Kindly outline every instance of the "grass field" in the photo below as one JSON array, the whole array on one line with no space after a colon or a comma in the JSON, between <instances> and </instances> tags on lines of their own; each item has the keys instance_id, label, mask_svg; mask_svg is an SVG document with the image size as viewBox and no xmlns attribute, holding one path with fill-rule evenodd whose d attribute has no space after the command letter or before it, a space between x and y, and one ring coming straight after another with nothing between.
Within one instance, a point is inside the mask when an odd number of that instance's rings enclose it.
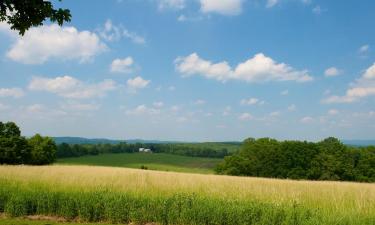
<instances>
[{"instance_id":1,"label":"grass field","mask_svg":"<svg viewBox=\"0 0 375 225\"><path fill-rule=\"evenodd\" d=\"M86 156L70 158L59 159L57 163L59 164L78 165L112 166L113 167L141 168L141 166L145 166L151 170L171 171L178 172L201 173L205 174L214 173L213 169L217 163L221 162L223 159L206 158L182 156L169 154L157 153L152 154L132 153L123 153L119 154L103 154L95 156Z\"/></svg>"},{"instance_id":2,"label":"grass field","mask_svg":"<svg viewBox=\"0 0 375 225\"><path fill-rule=\"evenodd\" d=\"M108 167L78 166L45 166L41 167L23 166L0 166L0 210L11 216L40 215L56 216L75 220L92 222L96 221L144 224L148 222L156 222L160 224L193 224L197 225L206 224L228 224L287 225L291 224L326 225L374 225L375 217L375 184L366 184L342 182L321 182L282 180L179 173Z\"/></svg>"},{"instance_id":3,"label":"grass field","mask_svg":"<svg viewBox=\"0 0 375 225\"><path fill-rule=\"evenodd\" d=\"M16 218L0 217L0 224L3 225L112 225L114 224L102 223L79 223L60 221L54 219L54 218L46 220L47 219L36 219L38 220L33 219L23 218Z\"/></svg>"}]
</instances>

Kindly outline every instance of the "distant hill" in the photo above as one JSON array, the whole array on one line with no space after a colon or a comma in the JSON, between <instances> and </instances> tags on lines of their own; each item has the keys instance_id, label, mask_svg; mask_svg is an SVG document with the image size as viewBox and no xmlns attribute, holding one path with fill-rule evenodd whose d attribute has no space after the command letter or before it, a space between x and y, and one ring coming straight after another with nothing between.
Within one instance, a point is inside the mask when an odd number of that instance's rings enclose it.
<instances>
[{"instance_id":1,"label":"distant hill","mask_svg":"<svg viewBox=\"0 0 375 225\"><path fill-rule=\"evenodd\" d=\"M347 145L356 146L368 146L372 145L375 146L375 140L343 140L342 142Z\"/></svg>"},{"instance_id":2,"label":"distant hill","mask_svg":"<svg viewBox=\"0 0 375 225\"><path fill-rule=\"evenodd\" d=\"M53 137L54 141L58 144L64 143L73 144L117 144L121 142L134 143L179 143L177 142L166 141L152 140L135 139L123 140L116 140L101 138L92 138L72 137Z\"/></svg>"}]
</instances>

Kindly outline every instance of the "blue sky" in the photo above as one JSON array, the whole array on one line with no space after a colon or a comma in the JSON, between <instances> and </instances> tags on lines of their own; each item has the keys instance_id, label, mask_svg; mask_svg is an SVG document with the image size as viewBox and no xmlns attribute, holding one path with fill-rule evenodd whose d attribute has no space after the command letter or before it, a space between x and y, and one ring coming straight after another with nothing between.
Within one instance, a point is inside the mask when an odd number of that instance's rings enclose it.
<instances>
[{"instance_id":1,"label":"blue sky","mask_svg":"<svg viewBox=\"0 0 375 225\"><path fill-rule=\"evenodd\" d=\"M62 27L47 23L43 27L33 28L22 37L11 31L6 24L0 23L0 118L17 122L27 136L37 133L52 136L74 136L125 139L135 138L184 141L209 141L242 140L247 137L271 137L279 139L298 139L317 140L329 136L334 136L344 139L373 139L375 131L375 27L374 1L267 0L85 0L79 1L66 0L54 4L71 9L73 17L71 22Z\"/></svg>"}]
</instances>

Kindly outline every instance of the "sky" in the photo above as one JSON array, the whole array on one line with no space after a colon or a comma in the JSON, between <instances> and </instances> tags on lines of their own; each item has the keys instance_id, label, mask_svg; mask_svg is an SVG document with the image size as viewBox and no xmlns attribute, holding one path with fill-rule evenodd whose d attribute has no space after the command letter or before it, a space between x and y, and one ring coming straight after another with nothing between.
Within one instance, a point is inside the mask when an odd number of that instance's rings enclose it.
<instances>
[{"instance_id":1,"label":"sky","mask_svg":"<svg viewBox=\"0 0 375 225\"><path fill-rule=\"evenodd\" d=\"M93 138L130 139L138 138L157 140L184 141L240 141L248 137L270 137L278 139L318 140L331 136L343 139L375 139L375 1L303 0L79 0L52 1L56 7L70 8L73 20L62 27L46 22L44 26L30 29L22 38L5 23L0 23L0 121L14 121L21 127L23 135L74 136Z\"/></svg>"}]
</instances>

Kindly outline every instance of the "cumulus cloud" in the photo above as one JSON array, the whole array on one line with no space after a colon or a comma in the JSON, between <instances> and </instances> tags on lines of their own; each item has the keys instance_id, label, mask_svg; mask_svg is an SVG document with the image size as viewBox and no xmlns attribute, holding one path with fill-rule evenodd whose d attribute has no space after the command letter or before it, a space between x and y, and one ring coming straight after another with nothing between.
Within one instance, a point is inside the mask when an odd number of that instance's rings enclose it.
<instances>
[{"instance_id":1,"label":"cumulus cloud","mask_svg":"<svg viewBox=\"0 0 375 225\"><path fill-rule=\"evenodd\" d=\"M331 109L328 111L328 115L332 115L331 116L339 114L339 111L335 109Z\"/></svg>"},{"instance_id":2,"label":"cumulus cloud","mask_svg":"<svg viewBox=\"0 0 375 225\"><path fill-rule=\"evenodd\" d=\"M19 98L24 96L24 91L20 88L0 88L0 97L8 97Z\"/></svg>"},{"instance_id":3,"label":"cumulus cloud","mask_svg":"<svg viewBox=\"0 0 375 225\"><path fill-rule=\"evenodd\" d=\"M249 113L243 113L239 115L238 119L244 121L248 121L253 119L254 117Z\"/></svg>"},{"instance_id":4,"label":"cumulus cloud","mask_svg":"<svg viewBox=\"0 0 375 225\"><path fill-rule=\"evenodd\" d=\"M180 10L184 8L185 8L185 0L158 0L158 6L159 10L171 9L174 10Z\"/></svg>"},{"instance_id":5,"label":"cumulus cloud","mask_svg":"<svg viewBox=\"0 0 375 225\"><path fill-rule=\"evenodd\" d=\"M126 109L126 114L129 115L151 115L160 114L160 109L150 108L145 105L140 105L133 109L127 110Z\"/></svg>"},{"instance_id":6,"label":"cumulus cloud","mask_svg":"<svg viewBox=\"0 0 375 225\"><path fill-rule=\"evenodd\" d=\"M280 2L278 1L280 0L267 0L266 6L267 8L271 8Z\"/></svg>"},{"instance_id":7,"label":"cumulus cloud","mask_svg":"<svg viewBox=\"0 0 375 225\"><path fill-rule=\"evenodd\" d=\"M317 6L315 6L312 10L313 13L318 15L322 13L323 10L322 9L318 4Z\"/></svg>"},{"instance_id":8,"label":"cumulus cloud","mask_svg":"<svg viewBox=\"0 0 375 225\"><path fill-rule=\"evenodd\" d=\"M153 105L154 107L159 108L163 107L164 105L164 103L160 101L156 102L154 102Z\"/></svg>"},{"instance_id":9,"label":"cumulus cloud","mask_svg":"<svg viewBox=\"0 0 375 225\"><path fill-rule=\"evenodd\" d=\"M350 103L355 102L363 98L370 96L374 96L375 94L375 63L367 69L366 70L362 75L361 78L357 79L354 83L353 82L347 90L345 95L341 96L335 95L328 96L328 97L322 100L322 103L330 104L331 103Z\"/></svg>"},{"instance_id":10,"label":"cumulus cloud","mask_svg":"<svg viewBox=\"0 0 375 225\"><path fill-rule=\"evenodd\" d=\"M285 89L287 90L283 90L282 92L279 93L284 96L289 94L289 90Z\"/></svg>"},{"instance_id":11,"label":"cumulus cloud","mask_svg":"<svg viewBox=\"0 0 375 225\"><path fill-rule=\"evenodd\" d=\"M331 67L327 69L326 69L324 73L325 76L328 77L332 77L340 75L341 71L335 67Z\"/></svg>"},{"instance_id":12,"label":"cumulus cloud","mask_svg":"<svg viewBox=\"0 0 375 225\"><path fill-rule=\"evenodd\" d=\"M301 124L302 123L306 123L304 124L311 123L315 120L311 117L309 116L307 116L300 119Z\"/></svg>"},{"instance_id":13,"label":"cumulus cloud","mask_svg":"<svg viewBox=\"0 0 375 225\"><path fill-rule=\"evenodd\" d=\"M191 55L184 57L178 57L175 61L176 70L185 77L195 75L199 75L209 79L213 79L224 82L228 80L242 80L250 83L257 82L280 81L290 81L305 82L313 80L306 70L299 71L284 63L277 63L271 58L266 56L262 53L257 54L253 57L244 62L240 63L234 68L232 69L230 65L225 61L217 63L213 63L210 61L200 58L197 53L192 53Z\"/></svg>"},{"instance_id":14,"label":"cumulus cloud","mask_svg":"<svg viewBox=\"0 0 375 225\"><path fill-rule=\"evenodd\" d=\"M112 80L105 80L101 82L97 83L86 83L79 80L73 77L69 76L62 76L60 77L53 78L37 77L33 77L31 81L28 86L29 90L36 91L44 91L52 93L65 98L80 99L84 99L104 96L107 92L116 89L116 83Z\"/></svg>"},{"instance_id":15,"label":"cumulus cloud","mask_svg":"<svg viewBox=\"0 0 375 225\"><path fill-rule=\"evenodd\" d=\"M264 103L264 101L260 101L259 99L255 98L250 98L246 99L242 99L240 102L241 105L257 105L255 104L263 105Z\"/></svg>"},{"instance_id":16,"label":"cumulus cloud","mask_svg":"<svg viewBox=\"0 0 375 225\"><path fill-rule=\"evenodd\" d=\"M38 27L35 27L28 30L23 37L15 36L15 42L5 55L9 58L14 61L26 64L42 64L49 60L55 59L56 60L78 60L81 62L86 62L91 60L96 55L106 50L107 48L105 44L101 42L99 37L96 34L89 31L79 31L74 27L71 26L67 27L61 27L55 24Z\"/></svg>"},{"instance_id":17,"label":"cumulus cloud","mask_svg":"<svg viewBox=\"0 0 375 225\"><path fill-rule=\"evenodd\" d=\"M116 73L129 73L133 71L133 69L134 61L132 57L127 57L122 59L118 58L113 60L110 66L110 71Z\"/></svg>"},{"instance_id":18,"label":"cumulus cloud","mask_svg":"<svg viewBox=\"0 0 375 225\"><path fill-rule=\"evenodd\" d=\"M200 0L201 7L201 11L204 13L216 13L224 15L238 15L242 12L242 8L243 0Z\"/></svg>"},{"instance_id":19,"label":"cumulus cloud","mask_svg":"<svg viewBox=\"0 0 375 225\"><path fill-rule=\"evenodd\" d=\"M141 36L134 32L130 31L127 29L122 25L114 25L111 20L108 19L105 23L103 27L100 28L98 32L100 37L109 42L118 41L122 39L122 38L126 38L137 44L145 44L146 42L145 38Z\"/></svg>"},{"instance_id":20,"label":"cumulus cloud","mask_svg":"<svg viewBox=\"0 0 375 225\"><path fill-rule=\"evenodd\" d=\"M139 76L132 79L128 79L127 81L127 85L130 89L132 92L136 92L138 89L142 89L147 87L151 81L150 80L146 80Z\"/></svg>"},{"instance_id":21,"label":"cumulus cloud","mask_svg":"<svg viewBox=\"0 0 375 225\"><path fill-rule=\"evenodd\" d=\"M358 49L358 52L361 54L367 53L369 50L370 46L367 44L362 46Z\"/></svg>"},{"instance_id":22,"label":"cumulus cloud","mask_svg":"<svg viewBox=\"0 0 375 225\"><path fill-rule=\"evenodd\" d=\"M207 102L205 100L199 99L195 101L194 104L197 105L203 105Z\"/></svg>"}]
</instances>

